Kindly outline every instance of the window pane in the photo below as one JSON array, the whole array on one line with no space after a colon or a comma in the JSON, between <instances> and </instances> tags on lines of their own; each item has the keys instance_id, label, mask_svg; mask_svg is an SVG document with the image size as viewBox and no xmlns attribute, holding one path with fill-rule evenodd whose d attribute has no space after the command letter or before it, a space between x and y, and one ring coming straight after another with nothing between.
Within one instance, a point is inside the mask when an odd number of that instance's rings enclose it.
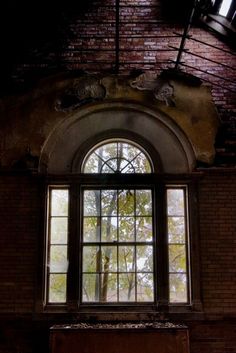
<instances>
[{"instance_id":1,"label":"window pane","mask_svg":"<svg viewBox=\"0 0 236 353\"><path fill-rule=\"evenodd\" d=\"M119 301L129 302L130 301L135 301L135 273L122 273L120 274L119 275Z\"/></svg>"},{"instance_id":2,"label":"window pane","mask_svg":"<svg viewBox=\"0 0 236 353\"><path fill-rule=\"evenodd\" d=\"M52 245L50 249L50 272L53 273L66 273L67 271L68 262L67 259L67 246L61 245Z\"/></svg>"},{"instance_id":3,"label":"window pane","mask_svg":"<svg viewBox=\"0 0 236 353\"><path fill-rule=\"evenodd\" d=\"M137 301L153 301L154 297L154 293L153 282L154 284L153 278L153 274L151 273L146 274L140 273L138 273L137 276Z\"/></svg>"},{"instance_id":4,"label":"window pane","mask_svg":"<svg viewBox=\"0 0 236 353\"><path fill-rule=\"evenodd\" d=\"M83 251L83 272L95 272L99 271L100 266L101 262L101 258L100 248L97 246L84 246Z\"/></svg>"},{"instance_id":5,"label":"window pane","mask_svg":"<svg viewBox=\"0 0 236 353\"><path fill-rule=\"evenodd\" d=\"M136 190L132 189L127 189L119 190L115 189L103 190L95 190L99 196L98 200L93 199L97 204L101 204L101 214L97 216L84 216L83 224L84 226L82 261L83 265L83 296L83 301L109 302L130 301L149 301L153 296L153 292L150 297L150 286L148 280L153 281L153 248L152 244L145 245L139 242L147 243L153 241L152 228L152 211L149 205L143 208L144 215L150 212L150 216L136 216ZM138 190L139 202L139 212L141 213L141 202L144 197L144 202L151 204L151 190ZM149 275L143 277L145 282L138 298L137 295L137 276L136 271L139 271L139 278L141 278L141 273ZM84 190L88 195L92 201L90 190ZM151 285L151 292L153 289L153 282ZM97 244L88 244L93 241ZM94 209L90 204L90 210ZM89 276L90 275L97 275L97 277Z\"/></svg>"},{"instance_id":6,"label":"window pane","mask_svg":"<svg viewBox=\"0 0 236 353\"><path fill-rule=\"evenodd\" d=\"M136 250L137 252L137 271L142 272L152 272L153 268L153 250L152 246L137 246Z\"/></svg>"},{"instance_id":7,"label":"window pane","mask_svg":"<svg viewBox=\"0 0 236 353\"><path fill-rule=\"evenodd\" d=\"M66 274L50 274L49 279L49 302L52 303L62 303L66 302L66 281L67 277Z\"/></svg>"},{"instance_id":8,"label":"window pane","mask_svg":"<svg viewBox=\"0 0 236 353\"><path fill-rule=\"evenodd\" d=\"M48 213L48 240L47 257L48 261L47 266L47 278L48 288L46 288L47 294L47 298L50 303L59 303L66 302L66 287L68 264L68 259L67 255L68 249L68 215L69 193L68 189L50 188L49 191L49 199L50 201Z\"/></svg>"},{"instance_id":9,"label":"window pane","mask_svg":"<svg viewBox=\"0 0 236 353\"><path fill-rule=\"evenodd\" d=\"M97 274L83 274L83 302L95 302L99 300L99 275Z\"/></svg>"},{"instance_id":10,"label":"window pane","mask_svg":"<svg viewBox=\"0 0 236 353\"><path fill-rule=\"evenodd\" d=\"M169 243L184 243L185 241L185 218L183 217L168 217L168 238Z\"/></svg>"},{"instance_id":11,"label":"window pane","mask_svg":"<svg viewBox=\"0 0 236 353\"><path fill-rule=\"evenodd\" d=\"M119 271L122 272L134 272L135 270L135 253L134 246L119 246Z\"/></svg>"},{"instance_id":12,"label":"window pane","mask_svg":"<svg viewBox=\"0 0 236 353\"><path fill-rule=\"evenodd\" d=\"M169 290L170 302L174 303L183 302L183 303L187 302L187 278L186 274L170 274L169 277Z\"/></svg>"},{"instance_id":13,"label":"window pane","mask_svg":"<svg viewBox=\"0 0 236 353\"><path fill-rule=\"evenodd\" d=\"M136 190L136 214L142 216L152 216L152 197L151 190Z\"/></svg>"},{"instance_id":14,"label":"window pane","mask_svg":"<svg viewBox=\"0 0 236 353\"><path fill-rule=\"evenodd\" d=\"M68 190L54 189L52 190L51 191L51 216L67 216L68 212Z\"/></svg>"},{"instance_id":15,"label":"window pane","mask_svg":"<svg viewBox=\"0 0 236 353\"><path fill-rule=\"evenodd\" d=\"M134 241L135 239L135 229L134 225L135 221L134 217L120 217L119 220L119 241L129 241L127 242Z\"/></svg>"},{"instance_id":16,"label":"window pane","mask_svg":"<svg viewBox=\"0 0 236 353\"><path fill-rule=\"evenodd\" d=\"M168 189L167 192L167 197L168 211L168 215L171 216L184 216L185 212L184 205L184 193L183 189Z\"/></svg>"},{"instance_id":17,"label":"window pane","mask_svg":"<svg viewBox=\"0 0 236 353\"><path fill-rule=\"evenodd\" d=\"M102 190L101 193L101 205L102 215L105 216L110 216L117 215L117 190Z\"/></svg>"},{"instance_id":18,"label":"window pane","mask_svg":"<svg viewBox=\"0 0 236 353\"><path fill-rule=\"evenodd\" d=\"M103 217L102 220L102 228L101 241L104 242L108 242L117 241L117 217Z\"/></svg>"},{"instance_id":19,"label":"window pane","mask_svg":"<svg viewBox=\"0 0 236 353\"><path fill-rule=\"evenodd\" d=\"M185 245L169 245L169 272L186 272L186 262Z\"/></svg>"},{"instance_id":20,"label":"window pane","mask_svg":"<svg viewBox=\"0 0 236 353\"><path fill-rule=\"evenodd\" d=\"M87 159L86 164L84 168L84 173L99 173L99 159L97 155L93 154Z\"/></svg>"},{"instance_id":21,"label":"window pane","mask_svg":"<svg viewBox=\"0 0 236 353\"><path fill-rule=\"evenodd\" d=\"M68 221L67 217L63 217L57 218L53 217L51 220L51 230L50 234L51 238L51 244L65 244L67 243L68 225Z\"/></svg>"},{"instance_id":22,"label":"window pane","mask_svg":"<svg viewBox=\"0 0 236 353\"><path fill-rule=\"evenodd\" d=\"M219 10L219 15L223 16L227 16L228 13L231 5L232 4L232 0L223 0L221 4L221 6Z\"/></svg>"},{"instance_id":23,"label":"window pane","mask_svg":"<svg viewBox=\"0 0 236 353\"><path fill-rule=\"evenodd\" d=\"M116 158L108 160L109 161L104 162L100 171L100 173L116 173L118 166L117 162L117 158Z\"/></svg>"},{"instance_id":24,"label":"window pane","mask_svg":"<svg viewBox=\"0 0 236 353\"><path fill-rule=\"evenodd\" d=\"M83 241L86 242L95 242L100 240L100 217L84 217L83 224Z\"/></svg>"},{"instance_id":25,"label":"window pane","mask_svg":"<svg viewBox=\"0 0 236 353\"><path fill-rule=\"evenodd\" d=\"M117 274L110 274L106 273L101 275L101 302L117 302L118 298L117 297Z\"/></svg>"},{"instance_id":26,"label":"window pane","mask_svg":"<svg viewBox=\"0 0 236 353\"><path fill-rule=\"evenodd\" d=\"M102 246L101 250L102 252L102 272L116 272L117 270L117 247L115 246Z\"/></svg>"},{"instance_id":27,"label":"window pane","mask_svg":"<svg viewBox=\"0 0 236 353\"><path fill-rule=\"evenodd\" d=\"M187 278L187 248L186 219L187 216L185 212L185 195L183 187L178 189L168 189L167 192L168 221L168 243L169 265L169 298L170 302L187 302L187 293L188 287Z\"/></svg>"},{"instance_id":28,"label":"window pane","mask_svg":"<svg viewBox=\"0 0 236 353\"><path fill-rule=\"evenodd\" d=\"M84 192L84 216L99 216L100 214L100 190L88 190Z\"/></svg>"},{"instance_id":29,"label":"window pane","mask_svg":"<svg viewBox=\"0 0 236 353\"><path fill-rule=\"evenodd\" d=\"M153 241L153 235L152 222L152 218L150 217L137 217L136 220L136 240L138 241L149 242Z\"/></svg>"},{"instance_id":30,"label":"window pane","mask_svg":"<svg viewBox=\"0 0 236 353\"><path fill-rule=\"evenodd\" d=\"M119 191L119 214L122 215L134 215L134 190L122 190L124 191Z\"/></svg>"}]
</instances>

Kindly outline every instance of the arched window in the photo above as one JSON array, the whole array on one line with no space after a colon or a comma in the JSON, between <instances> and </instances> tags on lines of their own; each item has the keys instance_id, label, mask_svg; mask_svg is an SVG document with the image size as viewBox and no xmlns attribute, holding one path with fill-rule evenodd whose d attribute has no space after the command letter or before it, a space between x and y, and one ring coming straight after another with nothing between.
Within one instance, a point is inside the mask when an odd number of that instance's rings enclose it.
<instances>
[{"instance_id":1,"label":"arched window","mask_svg":"<svg viewBox=\"0 0 236 353\"><path fill-rule=\"evenodd\" d=\"M81 164L81 172L67 186L61 182L55 186L49 185L47 241L47 259L45 301L48 306L67 305L72 302L79 304L79 311L97 304L104 308L113 304L137 306L144 305L155 311L158 306L169 304L186 305L191 304L190 277L190 253L188 207L188 183L165 181L154 171L152 159L143 147L132 141L120 138L110 140L106 140L93 147L86 153Z\"/></svg>"},{"instance_id":2,"label":"arched window","mask_svg":"<svg viewBox=\"0 0 236 353\"><path fill-rule=\"evenodd\" d=\"M150 173L152 169L151 163L148 156L138 146L124 140L117 140L115 141L106 142L100 145L95 147L86 157L83 164L82 171L84 173L119 173L123 174L138 173Z\"/></svg>"}]
</instances>

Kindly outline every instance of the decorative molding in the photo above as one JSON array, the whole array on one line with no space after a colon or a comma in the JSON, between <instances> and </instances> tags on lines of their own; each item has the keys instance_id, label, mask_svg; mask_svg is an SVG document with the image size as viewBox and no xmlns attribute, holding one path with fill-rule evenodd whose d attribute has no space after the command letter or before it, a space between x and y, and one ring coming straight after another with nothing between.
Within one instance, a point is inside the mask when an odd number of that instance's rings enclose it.
<instances>
[{"instance_id":1,"label":"decorative molding","mask_svg":"<svg viewBox=\"0 0 236 353\"><path fill-rule=\"evenodd\" d=\"M87 77L82 77L74 80L70 87L69 87L61 97L56 100L55 105L55 109L58 111L69 112L74 110L80 106L94 101L99 101L103 100L106 94L105 87L101 84L99 79L95 77L91 76L85 76Z\"/></svg>"},{"instance_id":2,"label":"decorative molding","mask_svg":"<svg viewBox=\"0 0 236 353\"><path fill-rule=\"evenodd\" d=\"M157 100L164 101L167 106L175 106L174 99L174 88L167 79L161 77L152 72L145 72L140 75L133 80L130 84L132 88L135 88L139 90L148 90L153 92L154 96Z\"/></svg>"}]
</instances>

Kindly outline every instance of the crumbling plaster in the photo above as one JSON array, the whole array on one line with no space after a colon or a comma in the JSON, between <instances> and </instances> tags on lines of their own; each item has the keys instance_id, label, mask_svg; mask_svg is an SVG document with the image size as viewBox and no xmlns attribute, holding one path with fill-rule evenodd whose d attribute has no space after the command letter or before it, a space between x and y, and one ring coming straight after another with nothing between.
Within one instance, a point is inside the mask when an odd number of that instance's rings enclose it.
<instances>
[{"instance_id":1,"label":"crumbling plaster","mask_svg":"<svg viewBox=\"0 0 236 353\"><path fill-rule=\"evenodd\" d=\"M0 137L1 141L0 148L0 166L3 168L10 168L17 161L24 157L28 148L32 155L39 158L46 142L54 130L65 120L85 107L93 106L98 103L96 97L87 100L83 100L74 110L64 111L56 109L56 103L70 88L74 84L75 80L80 81L80 77L74 78L67 75L60 75L43 80L27 94L23 95L5 97L0 100L0 112L1 128ZM139 90L130 86L131 78L129 77L110 75L112 76L96 76L96 79L105 90L105 95L102 102L133 102L158 112L163 113L171 119L172 119L187 137L192 147L197 161L210 164L213 162L215 153L214 146L215 138L219 123L217 113L211 96L210 87L202 85L196 87L177 81L169 81L174 90L173 100L176 106L167 106L164 102L157 100L151 91L145 90Z\"/></svg>"}]
</instances>

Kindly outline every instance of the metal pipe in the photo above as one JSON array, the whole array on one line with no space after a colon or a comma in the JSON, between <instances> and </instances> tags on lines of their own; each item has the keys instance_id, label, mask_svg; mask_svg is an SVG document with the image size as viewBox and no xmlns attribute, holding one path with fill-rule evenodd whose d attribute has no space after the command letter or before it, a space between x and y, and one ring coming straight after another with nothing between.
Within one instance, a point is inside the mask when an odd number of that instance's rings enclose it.
<instances>
[{"instance_id":1,"label":"metal pipe","mask_svg":"<svg viewBox=\"0 0 236 353\"><path fill-rule=\"evenodd\" d=\"M232 51L217 47L217 46L210 44L195 38L191 35L187 35L186 38L193 41L200 43L205 45L216 49L226 53L230 54L234 56L236 55L236 53L232 52ZM182 37L182 35L180 33L174 32L173 33L180 37Z\"/></svg>"},{"instance_id":2,"label":"metal pipe","mask_svg":"<svg viewBox=\"0 0 236 353\"><path fill-rule=\"evenodd\" d=\"M190 66L192 65L184 64L183 62L179 62L180 65L183 66L190 68L195 70L212 76L231 83L234 85L235 85L235 81L232 80L212 73L205 70L200 69L196 67ZM236 91L232 91L235 92L236 92ZM174 60L173 62L175 62Z\"/></svg>"},{"instance_id":3,"label":"metal pipe","mask_svg":"<svg viewBox=\"0 0 236 353\"><path fill-rule=\"evenodd\" d=\"M116 47L115 54L115 71L117 75L119 72L119 40L120 42L119 34L119 30L120 22L119 24L120 18L120 0L116 0L116 17L115 34L115 49Z\"/></svg>"},{"instance_id":4,"label":"metal pipe","mask_svg":"<svg viewBox=\"0 0 236 353\"><path fill-rule=\"evenodd\" d=\"M216 61L200 55L190 51L191 50L185 49L183 49L183 52L189 55L191 55L205 60L222 66L228 69L235 70L236 70L236 68L220 62ZM172 46L168 46L173 49L178 50L178 48Z\"/></svg>"},{"instance_id":5,"label":"metal pipe","mask_svg":"<svg viewBox=\"0 0 236 353\"><path fill-rule=\"evenodd\" d=\"M184 29L184 30L181 41L180 45L179 50L176 61L175 68L177 71L182 56L183 50L185 46L185 44L187 37L189 31L191 26L193 17L195 12L197 1L198 0L194 0L194 3L189 16L187 24Z\"/></svg>"}]
</instances>

